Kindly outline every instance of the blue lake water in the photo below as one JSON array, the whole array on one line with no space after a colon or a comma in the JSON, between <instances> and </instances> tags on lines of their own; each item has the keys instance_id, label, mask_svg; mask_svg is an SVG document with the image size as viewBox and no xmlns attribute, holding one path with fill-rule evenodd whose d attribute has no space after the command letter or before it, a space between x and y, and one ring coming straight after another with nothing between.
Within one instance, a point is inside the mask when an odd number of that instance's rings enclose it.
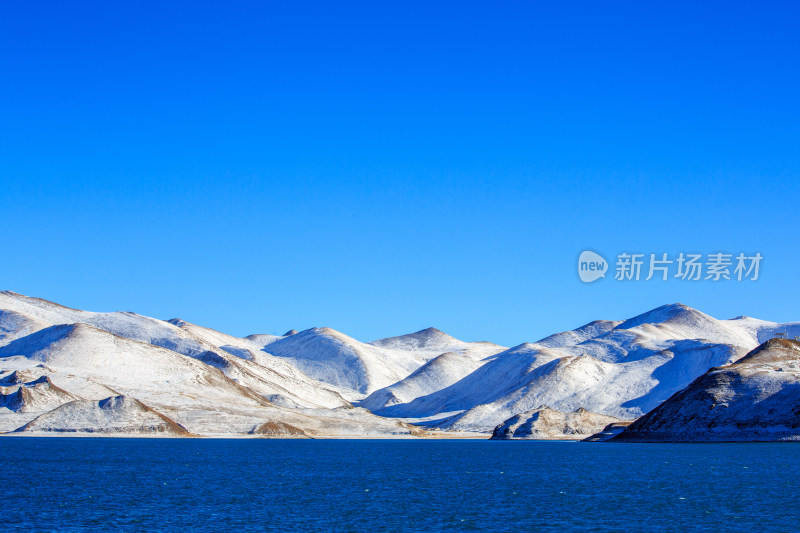
<instances>
[{"instance_id":1,"label":"blue lake water","mask_svg":"<svg viewBox=\"0 0 800 533\"><path fill-rule=\"evenodd\" d=\"M114 531L257 531L540 530L642 531L655 529L724 531L759 530L797 531L800 527L800 444L633 444L440 440L248 440L52 438L0 438L3 466L4 496L0 520L3 530Z\"/></svg>"}]
</instances>

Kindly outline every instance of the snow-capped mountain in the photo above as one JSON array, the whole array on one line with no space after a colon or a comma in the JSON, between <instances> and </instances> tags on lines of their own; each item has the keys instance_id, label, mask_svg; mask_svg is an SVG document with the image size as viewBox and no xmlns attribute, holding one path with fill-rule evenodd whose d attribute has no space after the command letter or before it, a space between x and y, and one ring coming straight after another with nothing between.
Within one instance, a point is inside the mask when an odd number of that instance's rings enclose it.
<instances>
[{"instance_id":1,"label":"snow-capped mountain","mask_svg":"<svg viewBox=\"0 0 800 533\"><path fill-rule=\"evenodd\" d=\"M535 343L523 344L487 358L478 369L447 387L404 403L397 403L379 411L386 416L431 420L430 424L443 429L487 432L513 416L545 405L560 412L571 412L583 408L595 413L626 419L637 418L655 407L710 368L735 361L757 345L759 339L781 330L798 331L797 324L778 324L750 319L718 320L681 304L673 304L660 307L622 322L596 321L571 332L553 335Z\"/></svg>"},{"instance_id":2,"label":"snow-capped mountain","mask_svg":"<svg viewBox=\"0 0 800 533\"><path fill-rule=\"evenodd\" d=\"M709 441L800 440L800 341L772 338L733 364L710 370L681 391L632 424L629 428L613 439L622 441Z\"/></svg>"},{"instance_id":3,"label":"snow-capped mountain","mask_svg":"<svg viewBox=\"0 0 800 533\"><path fill-rule=\"evenodd\" d=\"M119 396L133 399L195 434L246 434L265 424L280 422L298 428L310 436L317 434L347 436L412 434L415 430L404 424L380 418L363 409L355 409L332 388L309 377L286 361L262 351L259 344L263 339L239 339L184 323L178 325L130 313L92 313L70 309L46 301L6 292L0 294L0 331L4 332L0 344L0 403L0 431L10 431L21 427L53 409L74 401L99 401ZM238 356L216 346L215 342L243 350ZM36 424L37 432L52 427L53 420L69 421L76 418L55 417L48 426ZM127 409L108 411L125 421Z\"/></svg>"},{"instance_id":4,"label":"snow-capped mountain","mask_svg":"<svg viewBox=\"0 0 800 533\"><path fill-rule=\"evenodd\" d=\"M322 436L363 436L416 435L424 431L407 423L412 422L441 430L489 433L503 423L510 434L542 434L560 424L588 427L612 419L630 420L644 415L712 368L733 363L778 332L800 336L800 323L781 324L745 317L722 321L680 304L665 305L624 321L597 320L579 328L506 349L488 342L464 342L433 328L365 343L329 328L236 337L178 319L160 320L128 312L98 313L72 309L44 300L3 291L0 295L0 432L87 432L104 432L215 435Z\"/></svg>"},{"instance_id":5,"label":"snow-capped mountain","mask_svg":"<svg viewBox=\"0 0 800 533\"><path fill-rule=\"evenodd\" d=\"M504 349L499 346L485 342L470 343L461 341L433 328L402 336L382 339L368 343L363 343L331 328L313 328L276 340L263 348L272 355L287 359L299 369L318 380L352 392L347 397L352 400L360 399L376 390L397 383L428 362L446 352L454 352L464 357L465 361L472 361Z\"/></svg>"},{"instance_id":6,"label":"snow-capped mountain","mask_svg":"<svg viewBox=\"0 0 800 533\"><path fill-rule=\"evenodd\" d=\"M396 382L425 362L413 352L394 352L363 343L333 329L324 327L309 329L275 341L264 348L271 354L284 359L308 375L318 380L352 392L349 398L356 399L378 388Z\"/></svg>"},{"instance_id":7,"label":"snow-capped mountain","mask_svg":"<svg viewBox=\"0 0 800 533\"><path fill-rule=\"evenodd\" d=\"M484 364L488 356L501 352L505 348L489 342L463 342L435 328L429 328L415 333L373 341L370 344L395 353L400 352L417 354L424 363L406 377L374 392L358 404L378 414L390 414L390 406L409 402L416 398L442 389L458 381Z\"/></svg>"},{"instance_id":8,"label":"snow-capped mountain","mask_svg":"<svg viewBox=\"0 0 800 533\"><path fill-rule=\"evenodd\" d=\"M427 362L405 378L387 387L377 390L360 402L359 406L366 408L378 414L392 416L392 406L409 402L415 399L443 389L455 383L477 369L484 364L484 360L453 352L446 352Z\"/></svg>"},{"instance_id":9,"label":"snow-capped mountain","mask_svg":"<svg viewBox=\"0 0 800 533\"><path fill-rule=\"evenodd\" d=\"M179 320L163 321L131 313L94 313L70 309L48 301L3 291L0 295L0 331L9 330L5 337L0 339L0 347L23 334L40 330L50 325L86 324L127 339L136 340L193 358L219 369L228 377L251 388L277 404L315 408L329 408L349 406L348 402L338 392L305 375L294 366L263 351L264 344L282 338L276 336L258 335L251 338L238 338Z\"/></svg>"}]
</instances>

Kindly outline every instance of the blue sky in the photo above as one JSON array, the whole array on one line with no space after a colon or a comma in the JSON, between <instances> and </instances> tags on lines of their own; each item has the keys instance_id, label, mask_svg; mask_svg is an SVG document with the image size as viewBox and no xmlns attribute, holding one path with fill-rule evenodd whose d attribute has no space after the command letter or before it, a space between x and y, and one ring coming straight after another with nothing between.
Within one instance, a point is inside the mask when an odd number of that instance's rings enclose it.
<instances>
[{"instance_id":1,"label":"blue sky","mask_svg":"<svg viewBox=\"0 0 800 533\"><path fill-rule=\"evenodd\" d=\"M366 341L434 326L461 338L513 345L601 318L620 319L677 300L721 318L745 314L780 321L799 320L796 231L800 217L800 80L799 7L790 3L508 3L499 7L481 3L291 3L281 6L261 2L37 3L11 1L0 7L0 221L2 225L0 287L89 310L130 310L162 318L177 317L239 335L327 325ZM617 252L761 252L765 259L757 282L579 282L576 272L577 255L588 247L612 259Z\"/></svg>"}]
</instances>

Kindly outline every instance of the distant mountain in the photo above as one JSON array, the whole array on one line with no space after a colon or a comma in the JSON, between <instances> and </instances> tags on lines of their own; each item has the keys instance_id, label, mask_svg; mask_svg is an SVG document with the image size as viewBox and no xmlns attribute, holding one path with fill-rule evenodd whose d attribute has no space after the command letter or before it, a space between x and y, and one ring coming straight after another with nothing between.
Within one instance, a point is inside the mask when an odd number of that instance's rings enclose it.
<instances>
[{"instance_id":1,"label":"distant mountain","mask_svg":"<svg viewBox=\"0 0 800 533\"><path fill-rule=\"evenodd\" d=\"M477 355L484 356L501 351L503 347L486 341L474 342L466 342L455 338L435 328L431 327L414 333L376 340L368 343L381 348L425 354L424 358L429 359L433 356L448 352L452 352L470 356Z\"/></svg>"},{"instance_id":2,"label":"distant mountain","mask_svg":"<svg viewBox=\"0 0 800 533\"><path fill-rule=\"evenodd\" d=\"M404 353L400 354L392 353L358 341L344 334L330 328L312 328L278 340L265 347L270 354L289 360L294 366L315 379L355 393L349 398L357 398L376 389L399 380L424 362L413 354Z\"/></svg>"},{"instance_id":3,"label":"distant mountain","mask_svg":"<svg viewBox=\"0 0 800 533\"><path fill-rule=\"evenodd\" d=\"M411 334L363 343L331 328L312 328L278 340L264 347L270 354L290 360L296 367L317 380L352 391L347 397L355 400L404 379L424 364L445 352L458 352L469 360L502 350L499 346L489 343L469 343L458 340L438 330L431 328Z\"/></svg>"},{"instance_id":4,"label":"distant mountain","mask_svg":"<svg viewBox=\"0 0 800 533\"><path fill-rule=\"evenodd\" d=\"M719 441L759 441L800 440L800 342L772 338L733 364L711 369L688 386L635 422L612 440L619 441L687 441L696 442Z\"/></svg>"},{"instance_id":5,"label":"distant mountain","mask_svg":"<svg viewBox=\"0 0 800 533\"><path fill-rule=\"evenodd\" d=\"M447 387L474 371L485 363L487 357L503 351L504 347L488 342L467 342L459 340L435 328L428 328L414 333L372 341L370 344L394 353L399 352L417 354L419 359L426 362L401 380L375 391L358 404L379 414L387 416L404 416L399 412L393 412L392 406L405 403Z\"/></svg>"},{"instance_id":6,"label":"distant mountain","mask_svg":"<svg viewBox=\"0 0 800 533\"><path fill-rule=\"evenodd\" d=\"M455 383L484 364L482 360L453 352L446 352L427 362L405 378L389 386L376 391L358 404L363 407L383 416L393 416L392 406L405 403L443 389Z\"/></svg>"}]
</instances>

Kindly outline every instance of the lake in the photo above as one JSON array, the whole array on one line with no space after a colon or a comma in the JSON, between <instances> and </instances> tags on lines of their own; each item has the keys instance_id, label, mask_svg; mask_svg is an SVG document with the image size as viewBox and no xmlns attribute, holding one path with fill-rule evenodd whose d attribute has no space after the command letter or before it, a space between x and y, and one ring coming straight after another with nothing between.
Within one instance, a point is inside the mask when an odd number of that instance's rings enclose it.
<instances>
[{"instance_id":1,"label":"lake","mask_svg":"<svg viewBox=\"0 0 800 533\"><path fill-rule=\"evenodd\" d=\"M683 444L638 444L456 440L276 440L37 438L0 437L5 491L1 520L4 530L113 531L261 531L540 530L638 531L655 529L684 530L797 530L800 526L800 445L791 443Z\"/></svg>"}]
</instances>

